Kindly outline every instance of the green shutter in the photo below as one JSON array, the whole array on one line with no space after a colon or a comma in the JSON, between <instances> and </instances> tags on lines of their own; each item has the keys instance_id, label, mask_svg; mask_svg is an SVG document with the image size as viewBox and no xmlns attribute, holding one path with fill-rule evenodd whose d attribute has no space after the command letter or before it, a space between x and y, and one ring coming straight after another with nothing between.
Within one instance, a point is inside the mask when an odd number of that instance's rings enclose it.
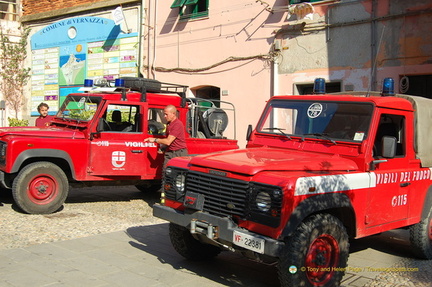
<instances>
[{"instance_id":1,"label":"green shutter","mask_svg":"<svg viewBox=\"0 0 432 287\"><path fill-rule=\"evenodd\" d=\"M183 6L186 1L187 0L174 0L174 1L170 8L177 8Z\"/></svg>"},{"instance_id":2,"label":"green shutter","mask_svg":"<svg viewBox=\"0 0 432 287\"><path fill-rule=\"evenodd\" d=\"M185 4L183 5L192 5L197 4L199 0L186 0Z\"/></svg>"}]
</instances>

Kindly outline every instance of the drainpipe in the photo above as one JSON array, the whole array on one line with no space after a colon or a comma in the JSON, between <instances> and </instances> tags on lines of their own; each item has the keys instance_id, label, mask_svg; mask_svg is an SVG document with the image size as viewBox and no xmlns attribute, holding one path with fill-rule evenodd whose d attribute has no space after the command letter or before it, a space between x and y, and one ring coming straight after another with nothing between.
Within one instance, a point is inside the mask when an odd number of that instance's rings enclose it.
<instances>
[{"instance_id":1,"label":"drainpipe","mask_svg":"<svg viewBox=\"0 0 432 287\"><path fill-rule=\"evenodd\" d=\"M142 48L143 42L143 36L144 38L143 32L144 18L143 13L144 15L145 0L142 0L141 2L141 6L139 12L140 13L139 18L139 25L138 38L139 36L138 43L138 63L137 61L139 75L137 76L140 76L144 74L142 70L142 64L143 46Z\"/></svg>"},{"instance_id":2,"label":"drainpipe","mask_svg":"<svg viewBox=\"0 0 432 287\"><path fill-rule=\"evenodd\" d=\"M379 45L377 45L377 23L376 19L377 7L377 0L372 0L372 8L371 15L372 19L371 24L371 74L370 85L369 90L374 91L376 90L376 80L377 72L376 74L377 66L377 60L376 58L379 52L377 49L378 49Z\"/></svg>"},{"instance_id":3,"label":"drainpipe","mask_svg":"<svg viewBox=\"0 0 432 287\"><path fill-rule=\"evenodd\" d=\"M156 56L156 51L157 37L156 32L157 34L157 9L158 5L157 0L155 0L154 3L154 15L153 36L153 59L152 64L151 66L153 79L156 79L156 76L154 68L155 68Z\"/></svg>"},{"instance_id":4,"label":"drainpipe","mask_svg":"<svg viewBox=\"0 0 432 287\"><path fill-rule=\"evenodd\" d=\"M148 4L146 14L146 19L147 33L146 38L147 36L146 60L147 67L146 76L148 78L150 78L151 72L151 59L152 55L151 51L152 41L151 42L152 34L153 30L151 26L151 11L152 7L151 5L151 1L148 1Z\"/></svg>"}]
</instances>

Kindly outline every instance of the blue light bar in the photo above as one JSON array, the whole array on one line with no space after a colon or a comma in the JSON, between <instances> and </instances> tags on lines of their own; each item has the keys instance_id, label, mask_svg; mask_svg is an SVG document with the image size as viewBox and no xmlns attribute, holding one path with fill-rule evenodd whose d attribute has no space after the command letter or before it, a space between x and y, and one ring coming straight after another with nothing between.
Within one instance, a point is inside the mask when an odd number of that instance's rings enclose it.
<instances>
[{"instance_id":1,"label":"blue light bar","mask_svg":"<svg viewBox=\"0 0 432 287\"><path fill-rule=\"evenodd\" d=\"M85 79L84 82L84 87L93 87L93 80L91 79Z\"/></svg>"},{"instance_id":2,"label":"blue light bar","mask_svg":"<svg viewBox=\"0 0 432 287\"><path fill-rule=\"evenodd\" d=\"M115 79L115 87L125 87L125 80L123 79Z\"/></svg>"},{"instance_id":3,"label":"blue light bar","mask_svg":"<svg viewBox=\"0 0 432 287\"><path fill-rule=\"evenodd\" d=\"M323 78L316 78L314 82L314 86L313 91L314 94L324 94L326 92L325 89L325 79Z\"/></svg>"},{"instance_id":4,"label":"blue light bar","mask_svg":"<svg viewBox=\"0 0 432 287\"><path fill-rule=\"evenodd\" d=\"M383 82L383 86L381 96L394 96L395 92L394 91L394 80L391 78L385 78Z\"/></svg>"}]
</instances>

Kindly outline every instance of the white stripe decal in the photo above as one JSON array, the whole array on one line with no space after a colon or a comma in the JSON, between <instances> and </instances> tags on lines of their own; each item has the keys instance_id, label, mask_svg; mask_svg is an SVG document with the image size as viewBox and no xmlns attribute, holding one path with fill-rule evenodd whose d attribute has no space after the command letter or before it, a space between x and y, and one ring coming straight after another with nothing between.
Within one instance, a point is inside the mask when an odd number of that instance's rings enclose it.
<instances>
[{"instance_id":1,"label":"white stripe decal","mask_svg":"<svg viewBox=\"0 0 432 287\"><path fill-rule=\"evenodd\" d=\"M343 174L324 176L302 177L297 179L295 191L294 196L317 194L351 190L368 188L372 188L376 186L376 177L375 173L354 173L352 174Z\"/></svg>"}]
</instances>

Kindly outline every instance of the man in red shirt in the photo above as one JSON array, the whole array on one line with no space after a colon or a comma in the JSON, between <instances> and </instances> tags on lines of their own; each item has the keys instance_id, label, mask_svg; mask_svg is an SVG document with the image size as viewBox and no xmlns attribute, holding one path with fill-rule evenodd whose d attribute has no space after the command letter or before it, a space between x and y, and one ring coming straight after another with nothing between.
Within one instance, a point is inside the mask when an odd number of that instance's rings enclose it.
<instances>
[{"instance_id":1,"label":"man in red shirt","mask_svg":"<svg viewBox=\"0 0 432 287\"><path fill-rule=\"evenodd\" d=\"M40 103L37 108L40 115L37 119L36 117L35 126L39 127L48 126L49 126L51 121L53 118L53 116L48 115L49 106L45 103Z\"/></svg>"},{"instance_id":2,"label":"man in red shirt","mask_svg":"<svg viewBox=\"0 0 432 287\"><path fill-rule=\"evenodd\" d=\"M172 158L180 156L187 156L187 150L185 138L185 129L183 124L177 117L177 111L176 107L172 105L167 105L164 110L164 117L168 123L167 127L166 138L148 138L143 141L147 142L156 143L166 146L164 160L164 169L168 161Z\"/></svg>"}]
</instances>

